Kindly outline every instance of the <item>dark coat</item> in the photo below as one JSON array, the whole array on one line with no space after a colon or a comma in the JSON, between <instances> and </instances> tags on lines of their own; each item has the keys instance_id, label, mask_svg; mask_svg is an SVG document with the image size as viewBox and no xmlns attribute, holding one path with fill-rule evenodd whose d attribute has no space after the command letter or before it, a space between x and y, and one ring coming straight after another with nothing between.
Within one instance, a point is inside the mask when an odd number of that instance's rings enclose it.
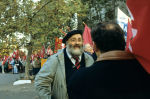
<instances>
[{"instance_id":1,"label":"dark coat","mask_svg":"<svg viewBox=\"0 0 150 99\"><path fill-rule=\"evenodd\" d=\"M71 99L150 99L150 76L143 68L138 61L134 59L129 59L131 60L108 60L98 61L93 64L93 66L86 68L80 70L73 76L69 85L69 89L72 94L72 95Z\"/></svg>"}]
</instances>

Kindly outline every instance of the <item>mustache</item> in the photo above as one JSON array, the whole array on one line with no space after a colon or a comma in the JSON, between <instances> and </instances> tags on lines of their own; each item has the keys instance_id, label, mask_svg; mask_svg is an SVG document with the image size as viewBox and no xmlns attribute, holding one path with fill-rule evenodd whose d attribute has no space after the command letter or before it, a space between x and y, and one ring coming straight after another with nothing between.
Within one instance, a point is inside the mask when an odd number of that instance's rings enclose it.
<instances>
[{"instance_id":1,"label":"mustache","mask_svg":"<svg viewBox=\"0 0 150 99\"><path fill-rule=\"evenodd\" d=\"M82 46L77 44L72 47L80 47Z\"/></svg>"}]
</instances>

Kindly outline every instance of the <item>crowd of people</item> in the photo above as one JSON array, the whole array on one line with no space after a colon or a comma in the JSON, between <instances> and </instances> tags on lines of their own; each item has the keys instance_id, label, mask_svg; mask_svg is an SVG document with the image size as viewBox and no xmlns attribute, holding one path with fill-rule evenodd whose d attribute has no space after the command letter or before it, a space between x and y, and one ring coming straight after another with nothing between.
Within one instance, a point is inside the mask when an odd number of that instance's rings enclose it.
<instances>
[{"instance_id":1,"label":"crowd of people","mask_svg":"<svg viewBox=\"0 0 150 99\"><path fill-rule=\"evenodd\" d=\"M14 74L23 73L25 72L26 60L24 60L20 58L16 59L16 58L9 59L11 58L6 58L8 59L4 61L4 59L1 59L0 62L0 72L3 73L10 73ZM41 58L39 57L34 57L34 59L30 61L30 67L29 65L30 70L29 68L30 74L30 76L34 75L35 76L39 71L41 67Z\"/></svg>"},{"instance_id":2,"label":"crowd of people","mask_svg":"<svg viewBox=\"0 0 150 99\"><path fill-rule=\"evenodd\" d=\"M10 60L10 58L8 58L5 62L4 59L1 59L0 62L0 72L5 73L13 73L14 74L19 73L23 73L25 70L25 61L21 59L18 59L14 58Z\"/></svg>"}]
</instances>

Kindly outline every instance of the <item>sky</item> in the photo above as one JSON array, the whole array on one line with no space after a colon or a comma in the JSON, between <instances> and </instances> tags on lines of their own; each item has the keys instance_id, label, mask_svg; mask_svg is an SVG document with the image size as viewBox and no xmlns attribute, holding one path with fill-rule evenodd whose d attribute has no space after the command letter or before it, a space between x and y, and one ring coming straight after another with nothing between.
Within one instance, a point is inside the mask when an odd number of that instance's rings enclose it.
<instances>
[{"instance_id":1,"label":"sky","mask_svg":"<svg viewBox=\"0 0 150 99\"><path fill-rule=\"evenodd\" d=\"M35 2L39 1L41 0L32 0Z\"/></svg>"}]
</instances>

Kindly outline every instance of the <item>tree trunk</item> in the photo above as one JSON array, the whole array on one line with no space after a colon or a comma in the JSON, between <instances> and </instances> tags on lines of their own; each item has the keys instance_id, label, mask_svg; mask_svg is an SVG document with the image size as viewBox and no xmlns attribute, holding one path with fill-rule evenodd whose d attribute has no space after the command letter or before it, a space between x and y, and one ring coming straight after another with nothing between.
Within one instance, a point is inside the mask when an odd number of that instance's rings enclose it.
<instances>
[{"instance_id":1,"label":"tree trunk","mask_svg":"<svg viewBox=\"0 0 150 99\"><path fill-rule=\"evenodd\" d=\"M27 45L27 49L28 51L26 63L27 63L25 67L25 79L29 79L29 75L30 77L29 73L29 69L31 65L30 64L30 59L32 52L32 44L28 44L30 45Z\"/></svg>"},{"instance_id":2,"label":"tree trunk","mask_svg":"<svg viewBox=\"0 0 150 99\"><path fill-rule=\"evenodd\" d=\"M116 19L116 0L113 0L113 6L114 12L113 10L114 14L113 12L113 19L115 23Z\"/></svg>"}]
</instances>

